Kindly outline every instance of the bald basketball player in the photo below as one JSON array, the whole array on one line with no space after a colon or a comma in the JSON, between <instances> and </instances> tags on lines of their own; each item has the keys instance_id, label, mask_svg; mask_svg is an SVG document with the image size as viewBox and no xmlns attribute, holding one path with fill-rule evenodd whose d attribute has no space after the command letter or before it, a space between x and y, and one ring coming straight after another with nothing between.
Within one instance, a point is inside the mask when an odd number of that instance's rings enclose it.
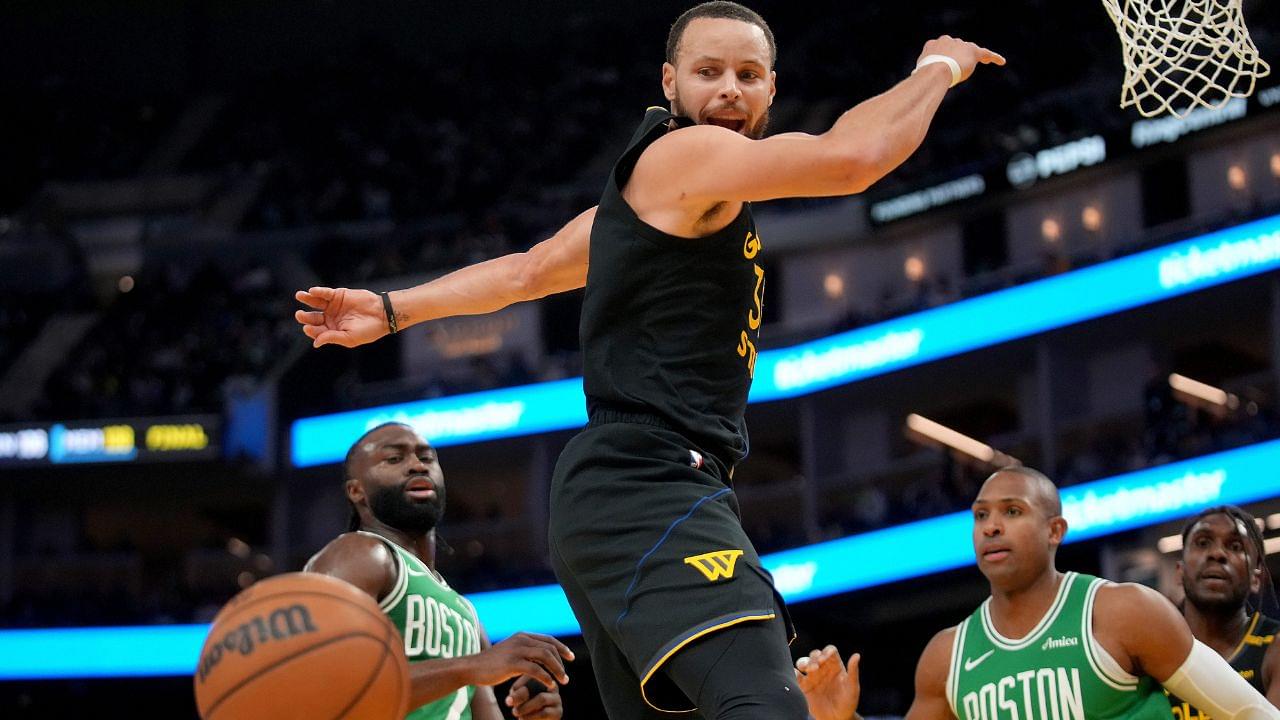
<instances>
[{"instance_id":1,"label":"bald basketball player","mask_svg":"<svg viewBox=\"0 0 1280 720\"><path fill-rule=\"evenodd\" d=\"M1055 568L1055 555L1068 529L1056 487L1047 477L1030 468L1010 466L988 477L972 507L974 522L972 538L979 568L991 584L991 597L960 625L939 632L924 650L916 671L916 695L906 720L1119 720L1169 720L1169 706L1160 686L1202 708L1217 720L1275 720L1280 713L1213 651L1195 639L1175 607L1155 590L1137 584L1119 584ZM797 678L816 720L852 720L860 692L856 659L844 665L836 648L829 647L796 661Z\"/></svg>"}]
</instances>

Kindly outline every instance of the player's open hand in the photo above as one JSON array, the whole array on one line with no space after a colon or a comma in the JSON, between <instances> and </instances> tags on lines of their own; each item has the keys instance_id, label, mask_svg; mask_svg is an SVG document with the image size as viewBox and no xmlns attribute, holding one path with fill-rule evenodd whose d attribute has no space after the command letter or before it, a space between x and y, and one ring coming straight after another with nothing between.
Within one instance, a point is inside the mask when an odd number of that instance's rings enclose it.
<instances>
[{"instance_id":1,"label":"player's open hand","mask_svg":"<svg viewBox=\"0 0 1280 720\"><path fill-rule=\"evenodd\" d=\"M999 54L970 42L945 35L926 43L919 59L923 58L929 55L941 55L953 58L960 66L962 82L970 77L978 64L991 64L1002 66L1006 64L1005 58Z\"/></svg>"},{"instance_id":2,"label":"player's open hand","mask_svg":"<svg viewBox=\"0 0 1280 720\"><path fill-rule=\"evenodd\" d=\"M858 672L859 654L852 654L846 666L842 661L838 649L831 645L820 651L816 650L796 661L796 679L807 700L810 714L817 720L852 720L855 716L860 694L860 685Z\"/></svg>"},{"instance_id":3,"label":"player's open hand","mask_svg":"<svg viewBox=\"0 0 1280 720\"><path fill-rule=\"evenodd\" d=\"M546 686L527 675L523 675L514 682L506 698L506 704L518 720L557 720L563 716L563 708L561 696L557 685Z\"/></svg>"},{"instance_id":4,"label":"player's open hand","mask_svg":"<svg viewBox=\"0 0 1280 720\"><path fill-rule=\"evenodd\" d=\"M382 298L367 290L341 288L313 287L305 291L299 291L294 295L298 301L310 307L311 311L297 310L294 317L302 326L303 331L313 342L313 347L332 344L350 348L372 342L390 333Z\"/></svg>"}]
</instances>

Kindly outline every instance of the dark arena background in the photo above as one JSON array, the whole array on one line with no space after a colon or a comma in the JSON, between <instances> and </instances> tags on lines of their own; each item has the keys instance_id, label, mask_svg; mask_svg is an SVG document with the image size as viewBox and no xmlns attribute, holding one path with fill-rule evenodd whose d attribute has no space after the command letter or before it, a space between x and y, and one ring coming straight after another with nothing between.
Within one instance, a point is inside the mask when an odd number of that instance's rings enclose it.
<instances>
[{"instance_id":1,"label":"dark arena background","mask_svg":"<svg viewBox=\"0 0 1280 720\"><path fill-rule=\"evenodd\" d=\"M361 429L380 419L405 418L438 446L449 489L439 570L475 603L494 640L522 628L557 633L579 653L563 695L567 718L604 719L585 650L548 591L547 486L558 452L583 422L577 293L421 326L360 349L312 348L294 320L293 290L314 286L402 289L479 260L524 250L597 201L606 173L647 105L663 104L659 76L668 26L691 3L493 2L15 2L0 3L0 718L196 718L191 675L207 623L226 600L261 578L297 569L346 525L340 458ZM847 2L753 2L777 34L779 87L769 132L823 132L843 110L906 77L926 40L945 33L982 43L1009 59L950 93L916 156L863 196L766 203L756 209L769 281L761 348L750 407L751 454L734 475L745 526L792 605L799 653L830 643L862 652L863 716L901 716L911 702L914 663L931 635L965 617L989 592L971 557L968 506L984 477L1010 457L1042 470L1062 486L1071 531L1058 566L1180 593L1173 567L1181 521L1205 506L1234 501L1264 521L1268 550L1280 550L1280 82L1266 77L1252 96L1175 121L1120 110L1121 45L1101 3L1080 0ZM1245 1L1245 15L1263 58L1280 63L1280 5Z\"/></svg>"}]
</instances>

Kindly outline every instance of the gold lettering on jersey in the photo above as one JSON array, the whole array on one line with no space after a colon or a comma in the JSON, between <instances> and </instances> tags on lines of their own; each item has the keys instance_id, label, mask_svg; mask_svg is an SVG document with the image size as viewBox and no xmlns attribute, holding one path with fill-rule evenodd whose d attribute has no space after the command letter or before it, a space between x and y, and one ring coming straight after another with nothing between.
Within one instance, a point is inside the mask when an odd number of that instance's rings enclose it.
<instances>
[{"instance_id":1,"label":"gold lettering on jersey","mask_svg":"<svg viewBox=\"0 0 1280 720\"><path fill-rule=\"evenodd\" d=\"M1241 677L1246 680L1250 680L1254 678L1255 672L1253 669L1247 669L1239 671Z\"/></svg>"},{"instance_id":2,"label":"gold lettering on jersey","mask_svg":"<svg viewBox=\"0 0 1280 720\"><path fill-rule=\"evenodd\" d=\"M747 330L741 331L737 351L739 356L746 359L749 377L753 378L758 353L749 331L754 331L757 337L763 320L762 311L765 271L759 264L752 263L755 280L755 284L752 296L752 304L747 311ZM746 235L743 247L743 257L748 260L753 260L763 247L760 237L750 230Z\"/></svg>"},{"instance_id":3,"label":"gold lettering on jersey","mask_svg":"<svg viewBox=\"0 0 1280 720\"><path fill-rule=\"evenodd\" d=\"M965 694L962 700L963 720L1085 720L1084 699L1082 695L1079 669L1058 667L1028 670L984 684L978 690Z\"/></svg>"},{"instance_id":4,"label":"gold lettering on jersey","mask_svg":"<svg viewBox=\"0 0 1280 720\"><path fill-rule=\"evenodd\" d=\"M1259 647L1272 644L1275 638L1275 634L1262 636L1256 635L1247 635L1244 640L1245 644L1256 647Z\"/></svg>"},{"instance_id":5,"label":"gold lettering on jersey","mask_svg":"<svg viewBox=\"0 0 1280 720\"><path fill-rule=\"evenodd\" d=\"M684 562L694 567L709 581L714 582L720 579L729 579L733 577L737 559L743 554L743 550L722 550L684 558Z\"/></svg>"},{"instance_id":6,"label":"gold lettering on jersey","mask_svg":"<svg viewBox=\"0 0 1280 720\"><path fill-rule=\"evenodd\" d=\"M1210 720L1209 716L1203 713L1193 706L1186 702L1183 702L1178 705L1171 706L1172 717L1176 720Z\"/></svg>"},{"instance_id":7,"label":"gold lettering on jersey","mask_svg":"<svg viewBox=\"0 0 1280 720\"><path fill-rule=\"evenodd\" d=\"M764 270L758 265L753 266L756 279L753 295L754 307L748 311L748 327L752 330L759 330L762 320L763 287L764 283Z\"/></svg>"},{"instance_id":8,"label":"gold lettering on jersey","mask_svg":"<svg viewBox=\"0 0 1280 720\"><path fill-rule=\"evenodd\" d=\"M750 377L754 378L754 370L758 353L754 344L749 338L747 331L741 331L737 352L741 356L747 358L747 364Z\"/></svg>"}]
</instances>

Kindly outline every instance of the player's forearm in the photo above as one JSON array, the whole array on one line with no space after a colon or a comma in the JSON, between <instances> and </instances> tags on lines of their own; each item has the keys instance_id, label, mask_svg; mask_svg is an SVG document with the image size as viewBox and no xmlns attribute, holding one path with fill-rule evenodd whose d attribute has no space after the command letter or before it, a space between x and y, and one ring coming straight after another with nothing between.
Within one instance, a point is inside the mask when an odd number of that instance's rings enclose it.
<instances>
[{"instance_id":1,"label":"player's forearm","mask_svg":"<svg viewBox=\"0 0 1280 720\"><path fill-rule=\"evenodd\" d=\"M526 253L514 253L465 267L415 287L390 293L399 329L423 322L452 316L490 313L527 299L524 295L522 278L525 271Z\"/></svg>"},{"instance_id":2,"label":"player's forearm","mask_svg":"<svg viewBox=\"0 0 1280 720\"><path fill-rule=\"evenodd\" d=\"M595 207L576 217L550 238L539 243L527 252L510 254L466 267L410 289L392 292L390 296L400 329L419 323L446 317L494 312L513 304L579 288L585 284L590 234L595 214Z\"/></svg>"},{"instance_id":3,"label":"player's forearm","mask_svg":"<svg viewBox=\"0 0 1280 720\"><path fill-rule=\"evenodd\" d=\"M823 138L838 148L837 152L851 154L859 158L859 186L854 190L863 190L905 162L920 146L951 82L950 70L942 64L928 65L887 92L863 102L843 114Z\"/></svg>"},{"instance_id":4,"label":"player's forearm","mask_svg":"<svg viewBox=\"0 0 1280 720\"><path fill-rule=\"evenodd\" d=\"M1280 717L1280 711L1250 685L1216 652L1196 640L1185 661L1171 676L1160 681L1164 687L1179 697L1192 703L1211 717L1226 720L1274 720Z\"/></svg>"},{"instance_id":5,"label":"player's forearm","mask_svg":"<svg viewBox=\"0 0 1280 720\"><path fill-rule=\"evenodd\" d=\"M456 659L434 659L410 662L410 708L416 708L447 696L466 686L474 684L473 667L470 656Z\"/></svg>"}]
</instances>

